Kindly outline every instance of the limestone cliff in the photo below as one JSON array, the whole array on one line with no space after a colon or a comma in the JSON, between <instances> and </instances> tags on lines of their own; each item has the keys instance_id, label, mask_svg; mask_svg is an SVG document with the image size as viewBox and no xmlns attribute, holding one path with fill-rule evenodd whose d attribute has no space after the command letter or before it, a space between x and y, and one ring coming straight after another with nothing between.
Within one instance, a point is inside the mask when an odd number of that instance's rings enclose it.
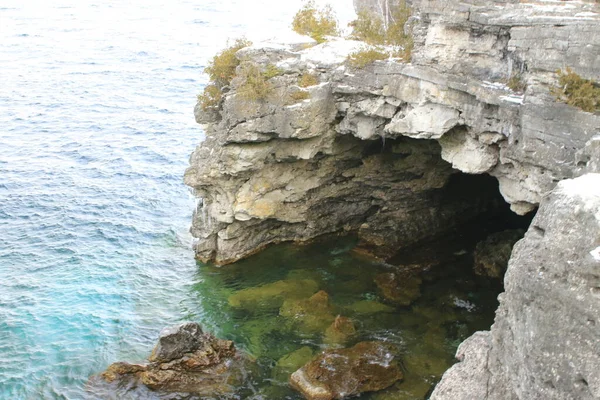
<instances>
[{"instance_id":1,"label":"limestone cliff","mask_svg":"<svg viewBox=\"0 0 600 400\"><path fill-rule=\"evenodd\" d=\"M568 66L587 78L600 79L600 18L595 4L568 2L515 3L495 1L444 2L437 1L414 1L411 24L416 44L411 64L383 60L361 69L350 68L343 61L361 43L338 40L302 50L302 43L264 43L238 51L238 59L264 69L275 64L281 73L268 81L273 89L266 100L248 101L239 92L241 79L234 79L217 112L206 113L196 106L196 120L207 124L206 139L193 154L184 180L202 199L194 218L192 232L197 239L196 254L202 260L224 264L248 255L269 244L289 240L307 240L324 233L358 230L363 246L379 256L460 223L490 206L488 200L462 190L450 190L451 175L458 170L470 174L489 174L497 178L502 195L515 212L522 214L535 208L542 197L560 181L597 168L600 117L556 101L549 89L556 84L556 70ZM527 85L525 93L514 93L504 84L512 75ZM306 88L298 86L299 77L307 72L316 75L319 84ZM293 100L295 93L306 91L307 100Z\"/></svg>"}]
</instances>

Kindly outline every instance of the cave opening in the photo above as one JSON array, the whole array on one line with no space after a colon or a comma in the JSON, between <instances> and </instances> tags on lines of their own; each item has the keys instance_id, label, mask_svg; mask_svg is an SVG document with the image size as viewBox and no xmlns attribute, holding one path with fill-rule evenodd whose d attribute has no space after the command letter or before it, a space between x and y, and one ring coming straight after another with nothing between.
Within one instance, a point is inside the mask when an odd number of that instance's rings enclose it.
<instances>
[{"instance_id":1,"label":"cave opening","mask_svg":"<svg viewBox=\"0 0 600 400\"><path fill-rule=\"evenodd\" d=\"M493 322L507 262L514 242L522 237L534 215L520 216L512 212L500 193L497 179L485 174L471 175L455 170L441 158L441 147L436 141L405 138L370 141L345 136L338 139L346 151L333 155L322 154L314 164L307 163L311 173L325 167L331 172L322 179L329 184L308 189L303 199L311 225L303 221L292 224L270 220L265 235L277 235L297 227L314 232L329 232L325 235L290 235L288 239L222 268L209 264L200 264L194 292L202 306L202 323L218 336L232 341L257 360L251 376L255 386L241 385L236 391L243 399L259 393L263 399L302 399L289 385L291 375L323 352L352 348L363 342L387 343L393 346L403 378L382 391L360 395L366 399L395 398L401 394L413 399L426 399L446 370L452 366L457 346L478 330L488 330ZM290 167L293 162L268 164L275 170ZM340 387L351 391L342 378ZM282 207L292 207L294 202L284 203ZM301 171L310 171L303 163ZM271 174L275 181L281 174Z\"/></svg>"}]
</instances>

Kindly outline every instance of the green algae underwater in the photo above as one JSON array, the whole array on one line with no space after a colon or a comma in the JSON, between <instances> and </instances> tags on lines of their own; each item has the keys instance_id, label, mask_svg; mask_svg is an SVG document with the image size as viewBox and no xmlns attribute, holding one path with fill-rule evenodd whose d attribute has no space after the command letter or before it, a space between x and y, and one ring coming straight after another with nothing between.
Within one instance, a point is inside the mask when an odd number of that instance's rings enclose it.
<instances>
[{"instance_id":1,"label":"green algae underwater","mask_svg":"<svg viewBox=\"0 0 600 400\"><path fill-rule=\"evenodd\" d=\"M350 347L361 341L385 341L395 346L405 379L382 391L362 394L360 398L382 400L425 399L446 370L455 362L454 355L459 344L475 331L489 329L498 305L497 296L502 290L501 281L474 275L472 251L476 242L482 236L455 233L427 244L418 246L398 254L390 264L362 256L354 250L357 240L351 237L327 237L303 245L289 243L274 245L258 254L233 264L222 267L200 264L192 294L201 306L199 311L189 310L188 319L202 322L204 329L222 338L233 340L239 348L249 353L257 362L245 387L238 388L239 398L270 399L303 399L288 384L288 376L326 348Z\"/></svg>"}]
</instances>

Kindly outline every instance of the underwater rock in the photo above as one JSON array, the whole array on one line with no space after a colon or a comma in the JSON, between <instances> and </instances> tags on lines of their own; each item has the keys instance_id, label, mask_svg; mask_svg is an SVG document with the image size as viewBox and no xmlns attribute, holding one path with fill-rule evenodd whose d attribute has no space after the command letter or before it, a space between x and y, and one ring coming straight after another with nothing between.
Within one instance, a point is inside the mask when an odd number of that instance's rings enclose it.
<instances>
[{"instance_id":1,"label":"underwater rock","mask_svg":"<svg viewBox=\"0 0 600 400\"><path fill-rule=\"evenodd\" d=\"M402 382L396 384L389 388L377 393L372 396L373 400L421 400L426 399L428 394L432 388L432 383L428 382L420 377L407 374Z\"/></svg>"},{"instance_id":2,"label":"underwater rock","mask_svg":"<svg viewBox=\"0 0 600 400\"><path fill-rule=\"evenodd\" d=\"M382 312L393 312L395 309L392 307L376 301L368 300L362 300L351 304L348 309L357 314L372 314Z\"/></svg>"},{"instance_id":3,"label":"underwater rock","mask_svg":"<svg viewBox=\"0 0 600 400\"><path fill-rule=\"evenodd\" d=\"M286 382L288 381L291 374L310 361L315 356L313 351L309 346L304 346L280 358L277 362L272 372L272 378L279 381Z\"/></svg>"},{"instance_id":4,"label":"underwater rock","mask_svg":"<svg viewBox=\"0 0 600 400\"><path fill-rule=\"evenodd\" d=\"M340 316L338 315L335 319L333 323L326 329L324 336L324 344L335 346L336 345L343 345L347 343L356 333L356 329L351 319L346 317Z\"/></svg>"},{"instance_id":5,"label":"underwater rock","mask_svg":"<svg viewBox=\"0 0 600 400\"><path fill-rule=\"evenodd\" d=\"M506 270L513 246L520 239L524 236L525 231L519 228L514 230L507 230L491 234L484 240L478 243L474 252L474 270L476 274L496 278L502 278Z\"/></svg>"},{"instance_id":6,"label":"underwater rock","mask_svg":"<svg viewBox=\"0 0 600 400\"><path fill-rule=\"evenodd\" d=\"M378 274L375 278L375 282L385 298L394 303L403 306L409 305L421 295L420 288L422 280L416 271L399 271L398 272Z\"/></svg>"},{"instance_id":7,"label":"underwater rock","mask_svg":"<svg viewBox=\"0 0 600 400\"><path fill-rule=\"evenodd\" d=\"M231 307L240 308L250 311L267 308L275 309L280 307L287 298L296 299L310 296L318 291L318 282L308 279L289 279L287 280L282 280L267 284L258 287L243 289L231 295L228 300Z\"/></svg>"},{"instance_id":8,"label":"underwater rock","mask_svg":"<svg viewBox=\"0 0 600 400\"><path fill-rule=\"evenodd\" d=\"M340 399L357 395L364 392L377 391L387 388L403 377L395 356L396 350L393 345L383 342L360 342L351 348L332 350L327 350L292 374L290 381L291 386L300 392L309 400L323 400Z\"/></svg>"},{"instance_id":9,"label":"underwater rock","mask_svg":"<svg viewBox=\"0 0 600 400\"><path fill-rule=\"evenodd\" d=\"M329 302L329 295L322 290L307 299L289 299L285 300L280 310L279 314L284 317L289 318L299 330L305 333L315 333L322 332L330 324L334 321L335 317L332 307Z\"/></svg>"},{"instance_id":10,"label":"underwater rock","mask_svg":"<svg viewBox=\"0 0 600 400\"><path fill-rule=\"evenodd\" d=\"M235 349L233 342L219 339L208 333L203 333L199 324L188 322L175 327L165 329L161 334L158 343L149 359L150 363L142 364L131 364L123 362L118 362L111 365L100 376L109 383L117 382L125 384L135 384L140 383L153 390L164 392L191 393L202 395L222 395L233 392L235 387L243 378L243 366L248 360Z\"/></svg>"}]
</instances>

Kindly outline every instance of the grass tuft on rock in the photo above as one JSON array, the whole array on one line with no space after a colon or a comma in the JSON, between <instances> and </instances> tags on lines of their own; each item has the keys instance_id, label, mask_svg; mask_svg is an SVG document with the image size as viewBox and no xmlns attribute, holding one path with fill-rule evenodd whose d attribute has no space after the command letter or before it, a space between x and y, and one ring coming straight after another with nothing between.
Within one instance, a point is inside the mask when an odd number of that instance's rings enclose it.
<instances>
[{"instance_id":1,"label":"grass tuft on rock","mask_svg":"<svg viewBox=\"0 0 600 400\"><path fill-rule=\"evenodd\" d=\"M322 43L326 41L325 36L335 36L339 34L337 19L330 5L328 5L321 9L317 8L313 0L309 0L295 15L292 24L292 29L296 32L303 35L309 36L319 43Z\"/></svg>"},{"instance_id":2,"label":"grass tuft on rock","mask_svg":"<svg viewBox=\"0 0 600 400\"><path fill-rule=\"evenodd\" d=\"M584 78L574 72L571 68L567 67L564 71L560 70L557 71L559 83L560 86L551 90L558 100L565 102L565 103L579 108L587 112L600 112L600 84Z\"/></svg>"},{"instance_id":3,"label":"grass tuft on rock","mask_svg":"<svg viewBox=\"0 0 600 400\"><path fill-rule=\"evenodd\" d=\"M304 90L299 90L294 92L289 95L291 102L288 104L292 104L297 103L310 98L310 94L308 91Z\"/></svg>"},{"instance_id":4,"label":"grass tuft on rock","mask_svg":"<svg viewBox=\"0 0 600 400\"><path fill-rule=\"evenodd\" d=\"M246 63L241 66L240 77L244 80L237 91L244 99L252 101L258 101L266 99L273 90L273 86L268 80L266 73L260 70L260 69L255 63Z\"/></svg>"},{"instance_id":5,"label":"grass tuft on rock","mask_svg":"<svg viewBox=\"0 0 600 400\"><path fill-rule=\"evenodd\" d=\"M513 91L518 93L522 93L526 90L527 86L522 74L518 73L513 73L511 75L506 82L507 87L511 89Z\"/></svg>"},{"instance_id":6,"label":"grass tuft on rock","mask_svg":"<svg viewBox=\"0 0 600 400\"><path fill-rule=\"evenodd\" d=\"M389 58L389 55L380 48L366 48L366 47L350 54L348 60L349 65L361 69L374 62L378 60L384 60Z\"/></svg>"},{"instance_id":7,"label":"grass tuft on rock","mask_svg":"<svg viewBox=\"0 0 600 400\"><path fill-rule=\"evenodd\" d=\"M303 73L298 82L299 86L304 88L317 85L319 83L318 78L315 74L311 74L311 73L306 72L304 73Z\"/></svg>"}]
</instances>

